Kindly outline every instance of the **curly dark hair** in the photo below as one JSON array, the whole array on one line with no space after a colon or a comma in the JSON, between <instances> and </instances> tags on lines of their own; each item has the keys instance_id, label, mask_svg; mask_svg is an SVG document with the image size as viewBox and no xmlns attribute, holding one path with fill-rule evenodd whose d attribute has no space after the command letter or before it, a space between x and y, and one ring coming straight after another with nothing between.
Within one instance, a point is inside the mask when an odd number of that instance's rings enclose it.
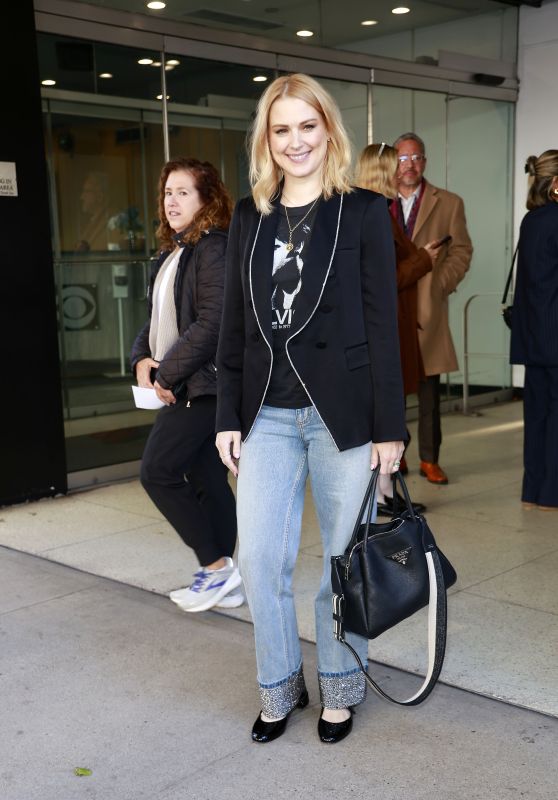
<instances>
[{"instance_id":1,"label":"curly dark hair","mask_svg":"<svg viewBox=\"0 0 558 800\"><path fill-rule=\"evenodd\" d=\"M196 213L191 223L183 235L183 241L193 245L197 243L205 230L211 228L228 229L232 214L233 202L216 169L212 164L206 161L202 162L194 158L181 157L168 161L163 167L159 179L158 206L159 226L156 233L162 250L172 250L176 241L172 237L176 234L167 221L164 207L165 189L168 177L174 171L185 171L191 174L203 205L201 209Z\"/></svg>"}]
</instances>

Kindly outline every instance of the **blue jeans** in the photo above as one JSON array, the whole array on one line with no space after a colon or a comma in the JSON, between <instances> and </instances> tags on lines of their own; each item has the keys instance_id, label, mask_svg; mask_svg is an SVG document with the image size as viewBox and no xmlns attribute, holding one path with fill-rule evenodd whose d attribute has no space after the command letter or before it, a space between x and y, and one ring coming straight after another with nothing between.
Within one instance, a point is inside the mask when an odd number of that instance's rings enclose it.
<instances>
[{"instance_id":1,"label":"blue jeans","mask_svg":"<svg viewBox=\"0 0 558 800\"><path fill-rule=\"evenodd\" d=\"M281 718L293 708L305 687L292 584L292 579L299 547L306 480L309 475L323 546L323 571L315 605L318 675L322 705L331 708L342 708L361 703L365 696L365 681L351 654L333 635L331 574L330 557L343 552L349 540L370 475L371 443L339 452L315 408L283 409L263 405L247 442L242 444L237 490L237 506L239 541L239 564L254 625L258 675L263 714ZM366 664L368 640L348 633L347 638Z\"/></svg>"}]
</instances>

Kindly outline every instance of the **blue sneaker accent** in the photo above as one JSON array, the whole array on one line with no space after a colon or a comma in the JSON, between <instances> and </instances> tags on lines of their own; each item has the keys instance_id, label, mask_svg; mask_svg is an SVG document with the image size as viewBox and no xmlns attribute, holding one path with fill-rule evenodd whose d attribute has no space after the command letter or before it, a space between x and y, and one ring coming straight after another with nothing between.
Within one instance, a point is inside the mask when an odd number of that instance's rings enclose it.
<instances>
[{"instance_id":1,"label":"blue sneaker accent","mask_svg":"<svg viewBox=\"0 0 558 800\"><path fill-rule=\"evenodd\" d=\"M234 565L231 558L227 557L225 566L218 570L211 570L201 569L194 573L194 579L191 586L173 591L169 595L170 599L174 602L184 611L195 612L207 610L218 604L228 594L241 585L241 579L238 570Z\"/></svg>"}]
</instances>

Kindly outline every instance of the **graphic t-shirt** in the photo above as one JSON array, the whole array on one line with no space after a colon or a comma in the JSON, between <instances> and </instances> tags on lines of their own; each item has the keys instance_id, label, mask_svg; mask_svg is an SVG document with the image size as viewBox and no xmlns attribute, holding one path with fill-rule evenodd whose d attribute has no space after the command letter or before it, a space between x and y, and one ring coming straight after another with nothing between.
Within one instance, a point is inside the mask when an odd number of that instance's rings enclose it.
<instances>
[{"instance_id":1,"label":"graphic t-shirt","mask_svg":"<svg viewBox=\"0 0 558 800\"><path fill-rule=\"evenodd\" d=\"M312 228L319 200L309 213L312 203L302 207L289 207L287 211L292 233L292 249L289 249L289 229L285 208L281 203L279 207L279 216L276 235L272 279L272 304L273 366L269 386L264 402L268 405L285 408L301 408L310 406L311 402L289 361L286 350L286 343L294 329L297 301L302 289L304 278L304 267L307 260Z\"/></svg>"}]
</instances>

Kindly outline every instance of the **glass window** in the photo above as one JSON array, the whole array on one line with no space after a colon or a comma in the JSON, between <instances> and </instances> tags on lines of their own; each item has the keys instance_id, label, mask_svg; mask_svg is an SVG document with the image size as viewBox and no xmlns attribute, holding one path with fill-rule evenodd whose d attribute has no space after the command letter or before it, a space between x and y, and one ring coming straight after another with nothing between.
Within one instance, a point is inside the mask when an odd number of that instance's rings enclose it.
<instances>
[{"instance_id":1,"label":"glass window","mask_svg":"<svg viewBox=\"0 0 558 800\"><path fill-rule=\"evenodd\" d=\"M470 270L454 294L449 297L450 323L461 371L463 367L463 313L468 299L475 295L468 312L470 336L468 351L476 354L470 360L470 376L471 391L493 390L510 386L510 369L508 363L508 334L499 314L501 292L511 257L511 201L513 121L513 104L499 101L457 97L443 94L373 86L373 117L374 141L392 142L403 132L414 131L424 139L428 160L424 176L433 184L457 193L464 201L468 229L473 243L474 252ZM462 371L450 374L450 382L457 394L461 393Z\"/></svg>"}]
</instances>

